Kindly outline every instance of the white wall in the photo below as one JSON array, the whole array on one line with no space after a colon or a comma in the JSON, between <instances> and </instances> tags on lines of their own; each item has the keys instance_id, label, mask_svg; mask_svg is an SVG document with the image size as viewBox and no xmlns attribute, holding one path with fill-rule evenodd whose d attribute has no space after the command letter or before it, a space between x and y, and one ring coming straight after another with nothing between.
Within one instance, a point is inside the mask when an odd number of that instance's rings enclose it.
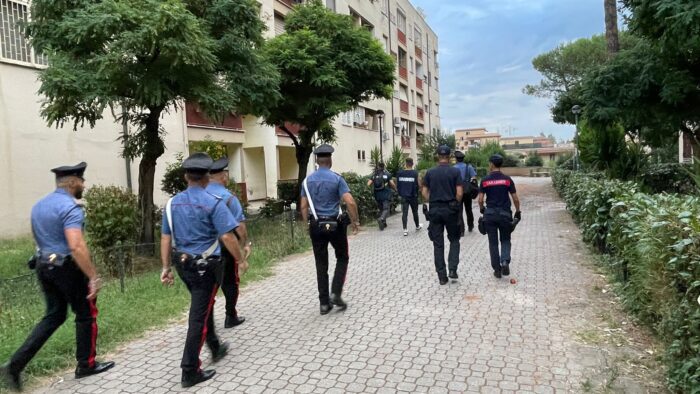
<instances>
[{"instance_id":1,"label":"white wall","mask_svg":"<svg viewBox=\"0 0 700 394\"><path fill-rule=\"evenodd\" d=\"M0 168L0 181L3 186L0 190L0 238L7 238L30 233L29 219L31 208L36 201L55 189L54 176L49 170L57 166L75 164L82 161L89 163L86 172L87 186L99 184L125 186L127 182L125 161L120 156L121 146L117 138L122 132L122 125L111 121L111 114L105 113L106 119L98 122L94 130L84 127L73 132L71 124L59 129L48 127L39 114L41 98L36 93L39 87L36 68L0 63ZM167 131L166 146L171 149L159 160L156 175L156 203L162 204L166 200L160 191L160 183L166 161L174 161L173 152L184 149L185 139L181 112L166 116L162 124ZM132 166L132 180L135 190L138 185L138 159Z\"/></svg>"}]
</instances>

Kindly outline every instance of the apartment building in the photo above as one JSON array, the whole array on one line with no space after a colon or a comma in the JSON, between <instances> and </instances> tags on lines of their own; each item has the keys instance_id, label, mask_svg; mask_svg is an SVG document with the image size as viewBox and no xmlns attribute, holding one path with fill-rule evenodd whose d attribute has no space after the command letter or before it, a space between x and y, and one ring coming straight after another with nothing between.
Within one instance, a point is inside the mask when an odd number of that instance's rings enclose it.
<instances>
[{"instance_id":1,"label":"apartment building","mask_svg":"<svg viewBox=\"0 0 700 394\"><path fill-rule=\"evenodd\" d=\"M467 129L459 129L454 131L455 135L456 149L465 151L482 146L488 143L500 143L501 135L497 133L490 132L484 128L469 128Z\"/></svg>"},{"instance_id":2,"label":"apartment building","mask_svg":"<svg viewBox=\"0 0 700 394\"><path fill-rule=\"evenodd\" d=\"M109 184L137 189L138 163L129 163L120 157L121 146L117 138L130 130L118 123L109 114L92 129L80 126L75 132L70 125L56 129L49 128L40 116L41 97L37 95L38 87L37 72L47 64L46 59L34 53L16 23L29 18L29 0L0 0L0 153L0 182L7 186L0 191L0 238L29 232L28 218L31 204L52 188L52 174L47 170L55 166L84 160L89 163L87 174L89 184ZM397 62L397 78L393 99L367 102L339 116L335 122L337 137L334 169L339 172L352 171L362 174L370 172L370 151L381 143L386 158L394 145L415 159L425 137L440 130L438 39L427 23L424 15L406 0L325 0L327 6L336 12L352 16L356 23L370 30ZM159 160L156 175L156 203L163 205L168 197L159 192L159 184L167 163L174 161L177 153L188 154L188 143L208 138L225 143L229 152L231 176L238 182L249 202L277 196L277 182L295 179L298 171L294 147L290 138L278 128L265 125L257 117L229 114L221 125L210 122L194 103L183 103L184 110L165 115L162 120L167 151ZM261 16L268 28L267 38L284 33L284 18L300 0L260 0ZM385 113L380 136L379 109Z\"/></svg>"}]
</instances>

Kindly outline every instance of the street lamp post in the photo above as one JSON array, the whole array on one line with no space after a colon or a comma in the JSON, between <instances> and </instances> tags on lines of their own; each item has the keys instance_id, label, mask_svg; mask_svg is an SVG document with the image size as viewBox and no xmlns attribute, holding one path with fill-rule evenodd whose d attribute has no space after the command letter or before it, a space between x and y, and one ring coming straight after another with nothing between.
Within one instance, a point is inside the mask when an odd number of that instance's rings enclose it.
<instances>
[{"instance_id":1,"label":"street lamp post","mask_svg":"<svg viewBox=\"0 0 700 394\"><path fill-rule=\"evenodd\" d=\"M582 111L581 107L578 105L574 105L571 110L575 117L575 128L576 126L574 142L575 146L574 159L574 170L579 171L579 156L578 141L579 135L578 122L579 116Z\"/></svg>"},{"instance_id":2,"label":"street lamp post","mask_svg":"<svg viewBox=\"0 0 700 394\"><path fill-rule=\"evenodd\" d=\"M379 137L380 161L383 162L383 121L385 113L381 109L377 111L377 116L379 120Z\"/></svg>"}]
</instances>

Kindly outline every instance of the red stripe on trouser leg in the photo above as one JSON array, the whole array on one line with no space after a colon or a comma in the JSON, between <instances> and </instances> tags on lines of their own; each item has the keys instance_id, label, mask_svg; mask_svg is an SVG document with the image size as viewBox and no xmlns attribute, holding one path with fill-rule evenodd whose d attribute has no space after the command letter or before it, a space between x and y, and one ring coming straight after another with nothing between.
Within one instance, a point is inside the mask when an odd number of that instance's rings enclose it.
<instances>
[{"instance_id":1,"label":"red stripe on trouser leg","mask_svg":"<svg viewBox=\"0 0 700 394\"><path fill-rule=\"evenodd\" d=\"M208 320L213 312L213 308L215 301L216 294L218 290L218 285L214 284L213 289L208 306L203 325L202 333L200 341L199 349L198 353L201 353L201 350L205 342L208 331ZM201 359L198 360L198 370L202 369L201 368Z\"/></svg>"},{"instance_id":2,"label":"red stripe on trouser leg","mask_svg":"<svg viewBox=\"0 0 700 394\"><path fill-rule=\"evenodd\" d=\"M98 310L96 306L96 299L88 300L90 308L90 312L92 320L91 327L91 333L90 352L88 360L88 367L90 368L94 367L95 363L96 351L96 340L98 332L97 320Z\"/></svg>"}]
</instances>

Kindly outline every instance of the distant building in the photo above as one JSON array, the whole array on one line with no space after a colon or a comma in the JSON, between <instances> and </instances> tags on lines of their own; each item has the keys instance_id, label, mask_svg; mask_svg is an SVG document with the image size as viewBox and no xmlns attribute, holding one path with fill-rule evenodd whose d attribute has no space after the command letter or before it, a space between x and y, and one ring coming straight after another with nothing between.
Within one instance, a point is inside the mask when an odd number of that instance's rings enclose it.
<instances>
[{"instance_id":1,"label":"distant building","mask_svg":"<svg viewBox=\"0 0 700 394\"><path fill-rule=\"evenodd\" d=\"M501 135L497 133L488 132L485 128L473 128L469 129L461 129L455 130L455 135L456 149L466 151L470 149L477 148L489 143L500 143Z\"/></svg>"}]
</instances>

